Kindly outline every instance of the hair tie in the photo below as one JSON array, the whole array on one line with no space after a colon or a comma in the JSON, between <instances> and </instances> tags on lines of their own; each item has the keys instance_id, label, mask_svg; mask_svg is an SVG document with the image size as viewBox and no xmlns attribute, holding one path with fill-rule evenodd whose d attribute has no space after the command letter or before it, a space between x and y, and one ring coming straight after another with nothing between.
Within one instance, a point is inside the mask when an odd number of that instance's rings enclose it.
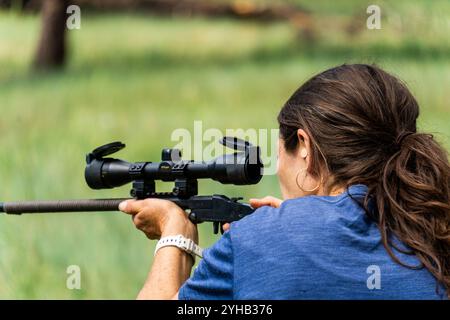
<instances>
[{"instance_id":1,"label":"hair tie","mask_svg":"<svg viewBox=\"0 0 450 320\"><path fill-rule=\"evenodd\" d=\"M403 143L404 139L411 135L415 133L413 132L404 132L402 133L397 137L395 142L398 147L401 147Z\"/></svg>"}]
</instances>

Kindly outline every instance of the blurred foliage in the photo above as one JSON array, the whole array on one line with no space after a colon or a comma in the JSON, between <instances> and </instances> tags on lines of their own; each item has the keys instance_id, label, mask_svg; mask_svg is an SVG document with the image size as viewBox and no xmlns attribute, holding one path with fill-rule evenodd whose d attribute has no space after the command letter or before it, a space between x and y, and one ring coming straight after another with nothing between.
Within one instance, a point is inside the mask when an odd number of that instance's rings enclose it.
<instances>
[{"instance_id":1,"label":"blurred foliage","mask_svg":"<svg viewBox=\"0 0 450 320\"><path fill-rule=\"evenodd\" d=\"M161 148L173 145L169 136L176 127L192 129L194 120L203 120L203 128L276 128L276 114L283 103L300 84L315 73L344 62L375 62L405 80L421 104L420 129L437 133L437 138L450 148L450 45L448 37L450 30L450 1L379 1L382 11L382 30L365 29L367 1L334 1L298 1L312 13L317 37L313 42L306 42L289 23L264 24L217 20L178 18L170 19L137 14L94 14L82 11L82 29L68 32L70 53L69 64L64 71L45 74L31 74L29 68L39 31L39 16L0 11L0 175L2 200L108 197L125 196L129 187L106 191L92 191L85 184L83 174L85 153L100 144L116 140L123 140L129 146L117 156L131 160L159 160ZM133 228L129 217L117 213L63 215L0 216L0 298L133 298L144 281L151 260L154 244ZM257 197L269 194L280 196L276 176L267 176L256 186L243 187L225 186L212 182L200 182L201 194L224 193L233 196ZM80 265L82 273L82 290L66 290L66 267L72 264ZM200 226L201 245L208 246L215 241L210 224Z\"/></svg>"}]
</instances>

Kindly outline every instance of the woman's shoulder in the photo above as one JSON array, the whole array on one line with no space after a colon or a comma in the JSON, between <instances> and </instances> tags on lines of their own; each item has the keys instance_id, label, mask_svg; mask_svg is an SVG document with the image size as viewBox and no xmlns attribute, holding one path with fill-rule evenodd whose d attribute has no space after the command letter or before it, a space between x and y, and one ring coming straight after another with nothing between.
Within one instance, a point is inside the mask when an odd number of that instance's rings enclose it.
<instances>
[{"instance_id":1,"label":"woman's shoulder","mask_svg":"<svg viewBox=\"0 0 450 320\"><path fill-rule=\"evenodd\" d=\"M356 231L372 227L372 223L365 213L358 201L364 197L366 190L365 186L357 185L351 187L343 193L337 196L308 196L285 200L279 208L274 208L267 206L262 207L258 209L252 214L232 224L233 228L237 233L247 234L270 232L286 232L290 230L295 230L298 232L306 232L320 237L323 233L334 232L350 227Z\"/></svg>"}]
</instances>

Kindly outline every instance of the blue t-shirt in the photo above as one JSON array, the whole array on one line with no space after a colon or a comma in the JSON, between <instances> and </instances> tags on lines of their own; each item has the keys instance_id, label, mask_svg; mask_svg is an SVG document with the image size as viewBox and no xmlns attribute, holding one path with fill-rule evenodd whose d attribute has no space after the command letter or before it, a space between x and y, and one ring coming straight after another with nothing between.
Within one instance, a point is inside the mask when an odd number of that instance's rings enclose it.
<instances>
[{"instance_id":1,"label":"blue t-shirt","mask_svg":"<svg viewBox=\"0 0 450 320\"><path fill-rule=\"evenodd\" d=\"M353 198L362 199L368 189L362 185L353 185L345 192L337 196L308 196L284 201L280 208L263 207L241 220L231 224L230 230L226 232L217 243L204 251L204 257L192 275L179 290L179 299L445 299L446 295L442 285L436 293L436 280L426 269L412 270L393 261L382 244L380 233L376 225ZM418 266L421 262L414 256L394 251L401 261L411 266Z\"/></svg>"}]
</instances>

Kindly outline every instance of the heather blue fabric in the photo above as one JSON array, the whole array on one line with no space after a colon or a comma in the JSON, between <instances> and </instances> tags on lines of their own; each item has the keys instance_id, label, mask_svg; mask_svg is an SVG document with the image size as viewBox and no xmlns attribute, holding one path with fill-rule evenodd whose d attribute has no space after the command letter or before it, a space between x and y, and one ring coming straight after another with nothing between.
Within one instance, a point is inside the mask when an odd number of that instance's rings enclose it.
<instances>
[{"instance_id":1,"label":"heather blue fabric","mask_svg":"<svg viewBox=\"0 0 450 320\"><path fill-rule=\"evenodd\" d=\"M436 294L436 281L426 269L412 270L393 262L380 241L380 232L375 224L352 198L362 199L367 189L364 185L355 185L339 196L310 196L284 201L279 209L262 207L253 214L239 221L232 223L230 230L224 234L218 242L204 251L204 257L189 280L180 288L179 299L445 299L445 291L441 288ZM399 258L406 264L415 266L419 265L418 258L396 252ZM379 268L379 289L376 288L374 271Z\"/></svg>"}]
</instances>

